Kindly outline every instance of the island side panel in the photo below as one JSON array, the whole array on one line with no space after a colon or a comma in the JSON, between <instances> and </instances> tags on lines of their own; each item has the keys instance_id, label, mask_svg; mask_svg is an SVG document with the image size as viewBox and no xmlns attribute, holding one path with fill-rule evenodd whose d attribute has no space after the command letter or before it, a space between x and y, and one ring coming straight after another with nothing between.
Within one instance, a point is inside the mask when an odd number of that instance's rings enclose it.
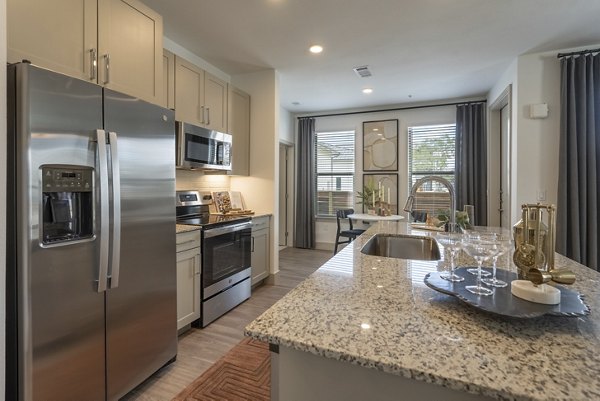
<instances>
[{"instance_id":1,"label":"island side panel","mask_svg":"<svg viewBox=\"0 0 600 401\"><path fill-rule=\"evenodd\" d=\"M368 400L389 401L397 401L399 397L413 401L429 401L433 400L456 401L489 401L493 398L458 391L437 385L398 376L348 363L322 357L279 345L279 354L271 352L272 366L278 369L273 369L271 400L336 401L363 401Z\"/></svg>"}]
</instances>

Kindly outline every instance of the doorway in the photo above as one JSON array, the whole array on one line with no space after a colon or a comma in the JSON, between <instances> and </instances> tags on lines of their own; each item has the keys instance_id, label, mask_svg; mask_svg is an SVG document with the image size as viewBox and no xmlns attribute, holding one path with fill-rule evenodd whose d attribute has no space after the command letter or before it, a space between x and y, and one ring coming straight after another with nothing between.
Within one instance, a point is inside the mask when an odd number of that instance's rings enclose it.
<instances>
[{"instance_id":1,"label":"doorway","mask_svg":"<svg viewBox=\"0 0 600 401\"><path fill-rule=\"evenodd\" d=\"M489 190L488 221L491 226L499 226L511 230L512 222L511 181L511 143L512 123L511 112L512 108L511 101L511 86L510 84L490 106L490 121L489 146L488 151L490 156L490 160L488 181L490 183Z\"/></svg>"},{"instance_id":2,"label":"doorway","mask_svg":"<svg viewBox=\"0 0 600 401\"><path fill-rule=\"evenodd\" d=\"M293 179L293 146L285 143L280 143L279 148L279 243L280 249L289 246L293 243L293 239L291 238L293 219L292 220L293 212L292 195L291 195Z\"/></svg>"}]
</instances>

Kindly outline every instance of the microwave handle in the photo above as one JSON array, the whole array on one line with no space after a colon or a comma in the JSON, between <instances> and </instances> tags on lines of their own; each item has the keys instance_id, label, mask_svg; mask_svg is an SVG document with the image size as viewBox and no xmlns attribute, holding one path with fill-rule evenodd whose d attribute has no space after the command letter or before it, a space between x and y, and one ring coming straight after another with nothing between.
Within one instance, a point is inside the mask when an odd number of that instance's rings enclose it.
<instances>
[{"instance_id":1,"label":"microwave handle","mask_svg":"<svg viewBox=\"0 0 600 401\"><path fill-rule=\"evenodd\" d=\"M215 164L218 165L223 165L224 163L224 159L223 161L224 155L224 143L222 142L217 142L216 152L215 157Z\"/></svg>"}]
</instances>

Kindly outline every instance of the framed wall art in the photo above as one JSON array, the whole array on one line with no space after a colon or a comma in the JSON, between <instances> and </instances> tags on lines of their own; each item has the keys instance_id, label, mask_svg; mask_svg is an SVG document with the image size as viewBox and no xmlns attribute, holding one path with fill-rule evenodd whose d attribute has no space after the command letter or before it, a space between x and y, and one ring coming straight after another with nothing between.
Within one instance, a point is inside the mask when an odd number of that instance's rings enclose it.
<instances>
[{"instance_id":1,"label":"framed wall art","mask_svg":"<svg viewBox=\"0 0 600 401\"><path fill-rule=\"evenodd\" d=\"M386 173L372 174L363 174L363 190L361 193L363 196L362 202L363 208L363 213L367 213L369 209L373 209L373 204L378 205L381 201L387 207L389 207L391 214L398 214L398 173Z\"/></svg>"},{"instance_id":2,"label":"framed wall art","mask_svg":"<svg viewBox=\"0 0 600 401\"><path fill-rule=\"evenodd\" d=\"M393 120L371 121L363 122L363 171L398 171L398 119Z\"/></svg>"}]
</instances>

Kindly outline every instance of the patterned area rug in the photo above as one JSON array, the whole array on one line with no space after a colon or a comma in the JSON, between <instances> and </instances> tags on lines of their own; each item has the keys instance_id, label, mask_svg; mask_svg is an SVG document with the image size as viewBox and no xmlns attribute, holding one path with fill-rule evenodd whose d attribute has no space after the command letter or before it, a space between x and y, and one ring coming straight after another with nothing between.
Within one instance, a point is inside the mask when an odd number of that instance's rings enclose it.
<instances>
[{"instance_id":1,"label":"patterned area rug","mask_svg":"<svg viewBox=\"0 0 600 401\"><path fill-rule=\"evenodd\" d=\"M268 344L248 338L245 338L172 400L175 401L249 401L270 401L270 356Z\"/></svg>"}]
</instances>

